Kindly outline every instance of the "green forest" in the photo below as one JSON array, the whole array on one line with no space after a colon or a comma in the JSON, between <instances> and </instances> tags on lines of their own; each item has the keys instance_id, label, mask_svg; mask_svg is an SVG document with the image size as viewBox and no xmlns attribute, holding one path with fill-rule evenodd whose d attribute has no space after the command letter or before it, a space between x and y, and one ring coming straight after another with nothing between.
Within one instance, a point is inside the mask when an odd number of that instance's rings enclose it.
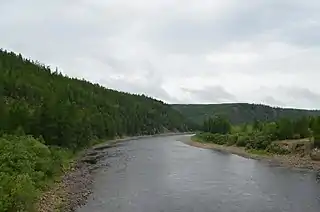
<instances>
[{"instance_id":1,"label":"green forest","mask_svg":"<svg viewBox=\"0 0 320 212\"><path fill-rule=\"evenodd\" d=\"M179 112L171 108L171 106L160 101L141 95L135 95L111 90L84 80L79 80L62 75L58 70L53 70L37 61L33 61L24 58L21 54L0 50L0 211L32 211L38 195L45 187L48 182L61 174L68 165L69 161L77 151L87 147L100 140L124 136L155 134L165 132L185 131L189 130L186 120Z\"/></svg>"},{"instance_id":2,"label":"green forest","mask_svg":"<svg viewBox=\"0 0 320 212\"><path fill-rule=\"evenodd\" d=\"M238 103L227 103L225 104L175 104L171 106L179 111L187 118L201 125L205 119L218 115L225 117L233 124L252 123L256 120L265 122L269 122L276 121L282 118L296 119L305 116L320 116L320 110L308 110L294 109L284 108L272 107L265 105L258 104Z\"/></svg>"},{"instance_id":3,"label":"green forest","mask_svg":"<svg viewBox=\"0 0 320 212\"><path fill-rule=\"evenodd\" d=\"M310 150L314 147L320 147L320 116L316 117L310 116L304 116L295 119L283 118L271 122L254 120L253 123L247 123L239 125L233 125L224 117L218 115L204 120L202 127L202 132L198 133L195 137L198 141L213 143L221 145L244 147L248 150L259 151L262 153L290 154L290 149L275 141L288 140L292 143L293 140L302 139L307 139L303 148L307 148Z\"/></svg>"}]
</instances>

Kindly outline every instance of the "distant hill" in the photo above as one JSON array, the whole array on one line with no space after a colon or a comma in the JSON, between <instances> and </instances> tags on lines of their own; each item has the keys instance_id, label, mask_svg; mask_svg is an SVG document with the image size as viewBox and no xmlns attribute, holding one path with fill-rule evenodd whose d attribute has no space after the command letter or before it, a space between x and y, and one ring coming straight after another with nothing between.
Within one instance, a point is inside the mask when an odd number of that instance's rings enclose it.
<instances>
[{"instance_id":1,"label":"distant hill","mask_svg":"<svg viewBox=\"0 0 320 212\"><path fill-rule=\"evenodd\" d=\"M196 123L201 124L206 117L210 117L216 115L222 115L229 119L233 124L238 124L246 122L251 122L255 119L263 121L271 121L276 120L282 117L297 118L305 115L316 116L320 115L320 111L318 110L287 109L285 108L272 107L265 105L252 104L244 103L229 103L225 104L175 104L171 106L179 111L186 117Z\"/></svg>"}]
</instances>

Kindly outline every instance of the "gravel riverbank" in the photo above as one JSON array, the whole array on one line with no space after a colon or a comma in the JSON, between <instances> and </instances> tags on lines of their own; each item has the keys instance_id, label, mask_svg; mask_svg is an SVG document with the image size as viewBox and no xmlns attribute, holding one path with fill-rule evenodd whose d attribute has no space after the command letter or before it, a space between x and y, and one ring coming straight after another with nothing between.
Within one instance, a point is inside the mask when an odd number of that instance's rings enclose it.
<instances>
[{"instance_id":1,"label":"gravel riverbank","mask_svg":"<svg viewBox=\"0 0 320 212\"><path fill-rule=\"evenodd\" d=\"M185 137L183 141L185 143L189 145L201 148L213 149L219 151L225 152L238 155L243 157L250 158L262 161L262 162L266 162L273 165L283 166L292 168L305 169L320 172L320 161L314 161L308 156L301 157L301 156L293 154L287 155L271 155L257 154L251 153L245 150L246 149L241 147L229 146L219 145L211 143L206 143L198 142L193 139L190 137Z\"/></svg>"}]
</instances>

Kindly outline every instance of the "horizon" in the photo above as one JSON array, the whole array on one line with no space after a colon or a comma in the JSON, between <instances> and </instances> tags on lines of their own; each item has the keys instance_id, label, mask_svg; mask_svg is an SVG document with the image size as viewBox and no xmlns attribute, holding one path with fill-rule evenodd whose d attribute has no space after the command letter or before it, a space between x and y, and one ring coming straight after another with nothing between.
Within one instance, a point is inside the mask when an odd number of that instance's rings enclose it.
<instances>
[{"instance_id":1,"label":"horizon","mask_svg":"<svg viewBox=\"0 0 320 212\"><path fill-rule=\"evenodd\" d=\"M77 77L68 76L67 74L63 74L62 72L58 72L60 73L64 76L70 78L74 78L78 80L84 80L92 84L98 84L104 88L120 92L124 92L129 94L138 95L144 95L147 97L160 101L164 102L165 104L172 105L210 105L237 104L242 104L261 105L266 106L274 108L289 109L301 110L318 111L320 110L320 108L299 108L292 106L284 106L284 107L265 103L253 102L220 102L214 103L210 102L206 103L179 103L173 103L167 102L161 99L157 99L156 97L150 96L148 94L144 93L133 93L129 91L124 91L107 87L99 83L90 81L86 79L82 79ZM40 62L42 61L38 61L27 57L18 52L15 52L11 50L4 49L0 47L1 50L13 53L17 54L15 55L21 54L24 59L26 59L31 60L34 64L36 61L41 63L39 64L47 65ZM49 67L52 73L55 69L56 68L49 66Z\"/></svg>"},{"instance_id":2,"label":"horizon","mask_svg":"<svg viewBox=\"0 0 320 212\"><path fill-rule=\"evenodd\" d=\"M129 94L138 95L144 95L147 97L160 101L164 102L165 104L172 105L213 105L234 104L243 104L260 105L267 106L275 108L288 109L303 110L316 111L320 110L320 108L302 108L291 106L284 106L272 105L267 103L251 102L218 102L214 103L210 102L198 103L190 103L184 102L186 103L180 102L174 103L166 102L165 100L159 99L153 96L151 96L145 93L134 93L129 91L125 91L117 89L107 87L97 82L93 82L84 78L73 77L63 73L57 68L59 67L53 67L49 66L49 67L52 73L53 71L57 69L63 76L70 78L74 78L78 80L84 80L92 84L98 84L104 88L120 92L124 92ZM38 62L46 66L48 65L43 63L42 62L35 59L29 58L22 54L22 53L11 51L13 50L4 49L0 47L1 50L16 54L17 55L21 54L23 59L27 59L33 62L33 63Z\"/></svg>"},{"instance_id":3,"label":"horizon","mask_svg":"<svg viewBox=\"0 0 320 212\"><path fill-rule=\"evenodd\" d=\"M228 2L202 0L196 3L181 1L151 1L140 0L134 3L126 0L96 1L55 1L50 3L36 0L27 3L19 0L0 3L4 11L0 16L0 26L6 33L0 34L0 47L23 55L60 70L64 75L97 83L107 88L137 94L143 94L170 104L174 103L203 104L237 103L242 102L269 105L273 107L305 109L319 109L320 101L320 84L316 82L320 77L319 67L320 45L317 36L320 32L320 2L314 0L306 2L290 1L258 1L246 0L248 5L239 0Z\"/></svg>"}]
</instances>

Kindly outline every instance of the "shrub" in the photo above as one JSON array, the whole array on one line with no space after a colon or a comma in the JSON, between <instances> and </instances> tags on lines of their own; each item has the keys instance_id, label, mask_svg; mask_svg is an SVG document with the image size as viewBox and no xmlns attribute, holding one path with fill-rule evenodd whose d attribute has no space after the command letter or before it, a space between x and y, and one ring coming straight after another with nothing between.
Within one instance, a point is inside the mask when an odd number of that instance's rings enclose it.
<instances>
[{"instance_id":1,"label":"shrub","mask_svg":"<svg viewBox=\"0 0 320 212\"><path fill-rule=\"evenodd\" d=\"M267 136L263 135L259 134L261 135L254 135L252 136L250 142L252 150L253 149L262 150L266 149L266 148L271 142L270 138Z\"/></svg>"},{"instance_id":2,"label":"shrub","mask_svg":"<svg viewBox=\"0 0 320 212\"><path fill-rule=\"evenodd\" d=\"M249 140L249 136L245 135L240 135L239 134L238 139L236 143L236 146L243 147L245 147L247 144Z\"/></svg>"},{"instance_id":3,"label":"shrub","mask_svg":"<svg viewBox=\"0 0 320 212\"><path fill-rule=\"evenodd\" d=\"M213 142L217 144L222 145L226 144L228 136L226 135L218 134L214 134L214 140Z\"/></svg>"},{"instance_id":4,"label":"shrub","mask_svg":"<svg viewBox=\"0 0 320 212\"><path fill-rule=\"evenodd\" d=\"M218 134L219 133L214 134L210 133L201 133L197 136L200 140L201 141L211 143L213 143L221 145L227 144L228 140L229 142L230 135Z\"/></svg>"},{"instance_id":5,"label":"shrub","mask_svg":"<svg viewBox=\"0 0 320 212\"><path fill-rule=\"evenodd\" d=\"M63 167L67 160L71 155L67 150L63 151L57 148L50 148L31 136L10 136L6 135L0 138L0 212L9 211L33 211L33 205L41 190L47 183L53 177L61 172Z\"/></svg>"},{"instance_id":6,"label":"shrub","mask_svg":"<svg viewBox=\"0 0 320 212\"><path fill-rule=\"evenodd\" d=\"M208 119L204 121L203 126L203 130L210 132L214 134L217 133L222 134L226 134L230 133L231 129L231 125L229 121L225 118L221 116L217 116L213 118L208 118Z\"/></svg>"},{"instance_id":7,"label":"shrub","mask_svg":"<svg viewBox=\"0 0 320 212\"><path fill-rule=\"evenodd\" d=\"M316 134L314 137L314 147L316 148L320 148L320 134Z\"/></svg>"},{"instance_id":8,"label":"shrub","mask_svg":"<svg viewBox=\"0 0 320 212\"><path fill-rule=\"evenodd\" d=\"M289 154L290 152L290 151L286 149L281 147L279 144L275 143L271 143L266 149L267 152L278 154Z\"/></svg>"},{"instance_id":9,"label":"shrub","mask_svg":"<svg viewBox=\"0 0 320 212\"><path fill-rule=\"evenodd\" d=\"M34 182L31 178L29 174L9 175L3 172L0 176L0 211L34 211L34 203L39 193L35 186Z\"/></svg>"},{"instance_id":10,"label":"shrub","mask_svg":"<svg viewBox=\"0 0 320 212\"><path fill-rule=\"evenodd\" d=\"M238 140L238 135L228 135L228 139L226 145L231 146L236 144Z\"/></svg>"},{"instance_id":11,"label":"shrub","mask_svg":"<svg viewBox=\"0 0 320 212\"><path fill-rule=\"evenodd\" d=\"M206 133L201 133L196 136L198 137L200 141L207 142L212 142L214 139L214 134L205 132Z\"/></svg>"}]
</instances>

